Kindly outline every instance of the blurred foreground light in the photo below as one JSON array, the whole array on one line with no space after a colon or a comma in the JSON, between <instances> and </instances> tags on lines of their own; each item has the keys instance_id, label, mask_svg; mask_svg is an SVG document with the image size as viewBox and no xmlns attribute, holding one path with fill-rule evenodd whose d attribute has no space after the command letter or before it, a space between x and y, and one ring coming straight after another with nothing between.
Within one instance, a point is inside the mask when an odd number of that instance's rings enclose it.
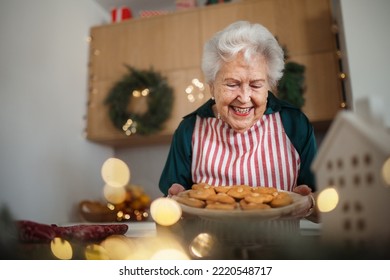
<instances>
[{"instance_id":1,"label":"blurred foreground light","mask_svg":"<svg viewBox=\"0 0 390 280\"><path fill-rule=\"evenodd\" d=\"M111 186L106 184L103 189L103 193L106 200L111 203L114 204L119 204L125 201L126 197L126 189L123 187L120 188Z\"/></svg>"},{"instance_id":2,"label":"blurred foreground light","mask_svg":"<svg viewBox=\"0 0 390 280\"><path fill-rule=\"evenodd\" d=\"M114 187L122 187L126 186L129 182L130 178L130 171L126 163L123 161L117 158L108 158L103 164L101 169L101 173L103 180L106 184L111 186Z\"/></svg>"},{"instance_id":3,"label":"blurred foreground light","mask_svg":"<svg viewBox=\"0 0 390 280\"><path fill-rule=\"evenodd\" d=\"M175 249L166 249L158 251L151 257L151 260L189 260L189 257L182 251Z\"/></svg>"},{"instance_id":4,"label":"blurred foreground light","mask_svg":"<svg viewBox=\"0 0 390 280\"><path fill-rule=\"evenodd\" d=\"M336 190L332 187L328 187L320 192L318 195L317 200L317 205L320 212L329 212L335 209L339 201L339 196Z\"/></svg>"},{"instance_id":5,"label":"blurred foreground light","mask_svg":"<svg viewBox=\"0 0 390 280\"><path fill-rule=\"evenodd\" d=\"M384 163L382 167L382 176L385 182L389 187L390 185L390 156Z\"/></svg>"},{"instance_id":6,"label":"blurred foreground light","mask_svg":"<svg viewBox=\"0 0 390 280\"><path fill-rule=\"evenodd\" d=\"M109 259L112 260L125 260L130 259L135 250L136 252L135 247L136 247L134 243L131 239L121 235L112 235L104 240L100 245L104 248L107 253Z\"/></svg>"},{"instance_id":7,"label":"blurred foreground light","mask_svg":"<svg viewBox=\"0 0 390 280\"><path fill-rule=\"evenodd\" d=\"M101 246L96 244L91 244L93 245L88 245L85 250L85 254L86 260L109 260L108 252L106 251L104 247Z\"/></svg>"},{"instance_id":8,"label":"blurred foreground light","mask_svg":"<svg viewBox=\"0 0 390 280\"><path fill-rule=\"evenodd\" d=\"M72 247L70 243L67 241L58 237L57 237L52 240L50 245L51 249L51 251L55 257L61 260L68 260L72 259L73 253Z\"/></svg>"},{"instance_id":9,"label":"blurred foreground light","mask_svg":"<svg viewBox=\"0 0 390 280\"><path fill-rule=\"evenodd\" d=\"M207 233L200 233L194 238L189 247L189 249L192 255L199 258L204 258L209 256L214 248L216 243L216 239L211 235Z\"/></svg>"},{"instance_id":10,"label":"blurred foreground light","mask_svg":"<svg viewBox=\"0 0 390 280\"><path fill-rule=\"evenodd\" d=\"M176 223L180 219L182 214L182 210L179 204L174 200L170 198L158 198L152 202L150 206L150 213L155 222L163 226L170 226Z\"/></svg>"}]
</instances>

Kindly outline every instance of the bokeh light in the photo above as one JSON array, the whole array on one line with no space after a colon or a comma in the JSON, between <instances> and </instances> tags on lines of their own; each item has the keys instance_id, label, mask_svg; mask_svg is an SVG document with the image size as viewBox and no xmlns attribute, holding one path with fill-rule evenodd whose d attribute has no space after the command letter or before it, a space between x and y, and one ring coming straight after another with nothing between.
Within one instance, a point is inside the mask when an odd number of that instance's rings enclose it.
<instances>
[{"instance_id":1,"label":"bokeh light","mask_svg":"<svg viewBox=\"0 0 390 280\"><path fill-rule=\"evenodd\" d=\"M106 184L103 189L103 193L106 200L111 203L114 204L119 204L125 201L127 193L125 187L117 188L119 187L113 187L107 184Z\"/></svg>"},{"instance_id":2,"label":"bokeh light","mask_svg":"<svg viewBox=\"0 0 390 280\"><path fill-rule=\"evenodd\" d=\"M318 194L317 201L317 206L319 211L322 212L329 212L335 209L339 201L339 196L335 188L331 187L328 187L323 190Z\"/></svg>"},{"instance_id":3,"label":"bokeh light","mask_svg":"<svg viewBox=\"0 0 390 280\"><path fill-rule=\"evenodd\" d=\"M164 249L156 252L151 258L151 260L189 260L189 259L188 255L184 252L180 250L176 249Z\"/></svg>"},{"instance_id":4,"label":"bokeh light","mask_svg":"<svg viewBox=\"0 0 390 280\"><path fill-rule=\"evenodd\" d=\"M390 156L384 163L382 167L382 176L385 182L389 187L390 185Z\"/></svg>"},{"instance_id":5,"label":"bokeh light","mask_svg":"<svg viewBox=\"0 0 390 280\"><path fill-rule=\"evenodd\" d=\"M121 235L112 235L107 238L103 241L102 241L100 245L104 248L107 253L109 259L112 260L125 260L130 259L134 251L136 251L135 247L136 247L134 242L131 239Z\"/></svg>"},{"instance_id":6,"label":"bokeh light","mask_svg":"<svg viewBox=\"0 0 390 280\"><path fill-rule=\"evenodd\" d=\"M91 244L93 245L88 245L85 250L85 256L86 260L109 260L108 252L107 252L105 248L97 244Z\"/></svg>"},{"instance_id":7,"label":"bokeh light","mask_svg":"<svg viewBox=\"0 0 390 280\"><path fill-rule=\"evenodd\" d=\"M50 245L51 251L55 257L61 260L68 260L72 259L73 255L73 250L71 245L68 241L58 237L57 237L52 240Z\"/></svg>"},{"instance_id":8,"label":"bokeh light","mask_svg":"<svg viewBox=\"0 0 390 280\"><path fill-rule=\"evenodd\" d=\"M216 238L212 235L208 233L199 233L193 240L190 244L189 249L192 255L198 258L204 258L210 256L216 244Z\"/></svg>"},{"instance_id":9,"label":"bokeh light","mask_svg":"<svg viewBox=\"0 0 390 280\"><path fill-rule=\"evenodd\" d=\"M176 223L180 219L182 214L182 210L179 204L174 200L170 198L158 198L152 202L150 206L150 213L155 222L160 225L165 226L170 226Z\"/></svg>"},{"instance_id":10,"label":"bokeh light","mask_svg":"<svg viewBox=\"0 0 390 280\"><path fill-rule=\"evenodd\" d=\"M125 186L129 183L130 177L130 171L126 163L123 161L117 158L108 158L103 164L101 170L101 174L104 182L112 187L116 187L120 188Z\"/></svg>"}]
</instances>

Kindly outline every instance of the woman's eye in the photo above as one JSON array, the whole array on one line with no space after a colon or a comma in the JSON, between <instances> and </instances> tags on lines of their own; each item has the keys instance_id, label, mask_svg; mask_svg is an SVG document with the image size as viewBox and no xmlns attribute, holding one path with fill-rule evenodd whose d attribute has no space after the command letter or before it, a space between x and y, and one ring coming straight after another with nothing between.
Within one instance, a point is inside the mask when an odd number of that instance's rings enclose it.
<instances>
[{"instance_id":1,"label":"woman's eye","mask_svg":"<svg viewBox=\"0 0 390 280\"><path fill-rule=\"evenodd\" d=\"M233 88L238 86L238 84L226 84L227 87Z\"/></svg>"},{"instance_id":2,"label":"woman's eye","mask_svg":"<svg viewBox=\"0 0 390 280\"><path fill-rule=\"evenodd\" d=\"M258 89L262 88L262 85L260 84L255 84L251 85L252 88L257 89Z\"/></svg>"}]
</instances>

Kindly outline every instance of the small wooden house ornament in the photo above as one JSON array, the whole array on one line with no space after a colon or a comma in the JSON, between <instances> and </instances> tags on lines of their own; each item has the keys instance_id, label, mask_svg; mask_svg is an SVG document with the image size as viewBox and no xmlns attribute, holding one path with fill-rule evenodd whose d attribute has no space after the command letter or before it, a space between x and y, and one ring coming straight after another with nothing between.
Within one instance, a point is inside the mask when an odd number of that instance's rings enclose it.
<instances>
[{"instance_id":1,"label":"small wooden house ornament","mask_svg":"<svg viewBox=\"0 0 390 280\"><path fill-rule=\"evenodd\" d=\"M358 114L351 111L339 111L320 147L319 152L312 165L312 169L316 176L318 190L317 205L320 210L321 226L321 238L324 244L336 246L340 249L353 248L380 250L384 250L384 243L389 248L390 240L390 132L382 125L373 123L373 120L366 119L367 114Z\"/></svg>"}]
</instances>

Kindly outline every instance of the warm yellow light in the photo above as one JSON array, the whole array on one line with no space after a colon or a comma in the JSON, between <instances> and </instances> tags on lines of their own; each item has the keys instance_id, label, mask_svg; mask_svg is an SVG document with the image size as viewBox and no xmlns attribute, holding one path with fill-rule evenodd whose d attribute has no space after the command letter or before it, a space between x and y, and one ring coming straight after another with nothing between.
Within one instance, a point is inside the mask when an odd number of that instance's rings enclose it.
<instances>
[{"instance_id":1,"label":"warm yellow light","mask_svg":"<svg viewBox=\"0 0 390 280\"><path fill-rule=\"evenodd\" d=\"M112 235L104 240L100 245L104 248L110 260L124 260L129 259L136 249L134 248L136 247L134 243L131 239L121 235Z\"/></svg>"},{"instance_id":2,"label":"warm yellow light","mask_svg":"<svg viewBox=\"0 0 390 280\"><path fill-rule=\"evenodd\" d=\"M117 158L110 158L106 160L102 166L101 170L101 174L103 179L106 184L111 186L114 187L123 187L128 184L128 183L130 179L130 171L126 163L123 161Z\"/></svg>"},{"instance_id":3,"label":"warm yellow light","mask_svg":"<svg viewBox=\"0 0 390 280\"><path fill-rule=\"evenodd\" d=\"M187 98L191 103L195 102L195 99L193 95L191 94L190 93L187 97Z\"/></svg>"},{"instance_id":4,"label":"warm yellow light","mask_svg":"<svg viewBox=\"0 0 390 280\"><path fill-rule=\"evenodd\" d=\"M317 201L317 205L320 212L329 212L335 209L338 203L339 199L339 197L337 191L332 187L330 187L323 190L318 194Z\"/></svg>"},{"instance_id":5,"label":"warm yellow light","mask_svg":"<svg viewBox=\"0 0 390 280\"><path fill-rule=\"evenodd\" d=\"M196 257L201 258L203 258L209 256L215 246L216 240L213 236L207 233L201 233L195 237L191 243L189 248L191 253Z\"/></svg>"},{"instance_id":6,"label":"warm yellow light","mask_svg":"<svg viewBox=\"0 0 390 280\"><path fill-rule=\"evenodd\" d=\"M386 184L390 186L390 156L384 163L382 167L382 176Z\"/></svg>"},{"instance_id":7,"label":"warm yellow light","mask_svg":"<svg viewBox=\"0 0 390 280\"><path fill-rule=\"evenodd\" d=\"M166 249L158 251L151 257L151 260L189 260L189 257L183 252L176 249Z\"/></svg>"},{"instance_id":8,"label":"warm yellow light","mask_svg":"<svg viewBox=\"0 0 390 280\"><path fill-rule=\"evenodd\" d=\"M86 260L109 260L108 252L107 252L105 248L101 246L96 244L91 244L93 245L88 245L85 250L85 254Z\"/></svg>"},{"instance_id":9,"label":"warm yellow light","mask_svg":"<svg viewBox=\"0 0 390 280\"><path fill-rule=\"evenodd\" d=\"M111 203L114 204L119 204L125 201L126 197L126 191L125 187L117 188L119 187L113 187L109 185L106 184L103 189L103 193L106 200Z\"/></svg>"},{"instance_id":10,"label":"warm yellow light","mask_svg":"<svg viewBox=\"0 0 390 280\"><path fill-rule=\"evenodd\" d=\"M144 97L146 97L149 93L150 92L149 89L144 89L143 91L142 89L141 95Z\"/></svg>"},{"instance_id":11,"label":"warm yellow light","mask_svg":"<svg viewBox=\"0 0 390 280\"><path fill-rule=\"evenodd\" d=\"M57 237L52 240L50 245L51 249L51 251L55 257L56 257L61 260L68 260L72 259L73 253L72 247L70 243L67 241L58 237Z\"/></svg>"},{"instance_id":12,"label":"warm yellow light","mask_svg":"<svg viewBox=\"0 0 390 280\"><path fill-rule=\"evenodd\" d=\"M179 204L174 200L170 198L158 198L151 203L150 207L150 211L151 215L155 222L163 226L170 226L174 224L180 219L182 214L182 210Z\"/></svg>"},{"instance_id":13,"label":"warm yellow light","mask_svg":"<svg viewBox=\"0 0 390 280\"><path fill-rule=\"evenodd\" d=\"M185 91L186 91L187 95L188 94L192 93L193 89L194 89L192 85L191 85L187 87Z\"/></svg>"}]
</instances>

